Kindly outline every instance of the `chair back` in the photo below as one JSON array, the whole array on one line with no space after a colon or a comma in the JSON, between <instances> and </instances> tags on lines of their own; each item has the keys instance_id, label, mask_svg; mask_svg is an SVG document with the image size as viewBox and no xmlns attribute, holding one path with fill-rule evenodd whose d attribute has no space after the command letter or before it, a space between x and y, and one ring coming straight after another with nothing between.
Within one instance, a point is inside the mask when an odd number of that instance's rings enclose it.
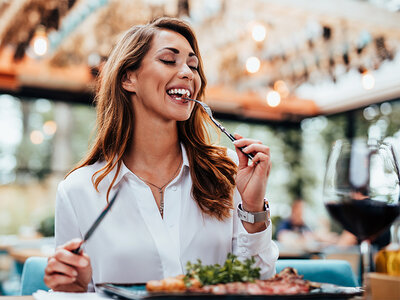
<instances>
[{"instance_id":1,"label":"chair back","mask_svg":"<svg viewBox=\"0 0 400 300\"><path fill-rule=\"evenodd\" d=\"M45 268L47 264L47 257L29 257L25 262L23 268L21 280L21 295L31 295L38 290L49 290L44 281Z\"/></svg>"},{"instance_id":2,"label":"chair back","mask_svg":"<svg viewBox=\"0 0 400 300\"><path fill-rule=\"evenodd\" d=\"M303 275L304 279L316 282L336 284L341 286L354 287L358 285L355 275L350 265L347 261L343 260L308 259L281 259L277 261L276 268L277 274L286 267L293 267L298 271L299 275Z\"/></svg>"}]
</instances>

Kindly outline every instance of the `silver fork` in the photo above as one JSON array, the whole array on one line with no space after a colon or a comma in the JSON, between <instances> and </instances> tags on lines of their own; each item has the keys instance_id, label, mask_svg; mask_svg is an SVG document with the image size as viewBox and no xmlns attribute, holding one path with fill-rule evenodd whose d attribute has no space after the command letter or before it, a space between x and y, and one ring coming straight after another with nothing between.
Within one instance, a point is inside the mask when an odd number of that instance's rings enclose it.
<instances>
[{"instance_id":1,"label":"silver fork","mask_svg":"<svg viewBox=\"0 0 400 300\"><path fill-rule=\"evenodd\" d=\"M191 101L195 102L200 105L201 105L208 115L212 121L223 133L227 135L227 136L231 141L235 141L237 139L225 129L213 116L212 112L209 106L203 102L193 99L186 97L182 97L182 99ZM249 153L246 153L242 150L245 148L241 147L238 147L248 158L252 160L254 157L253 155Z\"/></svg>"}]
</instances>

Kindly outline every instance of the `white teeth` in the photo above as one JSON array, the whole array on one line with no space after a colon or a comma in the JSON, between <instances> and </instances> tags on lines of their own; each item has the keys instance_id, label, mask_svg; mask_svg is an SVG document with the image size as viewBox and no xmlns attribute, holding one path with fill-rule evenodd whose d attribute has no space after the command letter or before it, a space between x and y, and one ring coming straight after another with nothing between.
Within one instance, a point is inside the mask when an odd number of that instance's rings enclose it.
<instances>
[{"instance_id":1,"label":"white teeth","mask_svg":"<svg viewBox=\"0 0 400 300\"><path fill-rule=\"evenodd\" d=\"M190 91L186 89L171 89L166 92L171 95L175 94L176 95L189 97L190 95Z\"/></svg>"}]
</instances>

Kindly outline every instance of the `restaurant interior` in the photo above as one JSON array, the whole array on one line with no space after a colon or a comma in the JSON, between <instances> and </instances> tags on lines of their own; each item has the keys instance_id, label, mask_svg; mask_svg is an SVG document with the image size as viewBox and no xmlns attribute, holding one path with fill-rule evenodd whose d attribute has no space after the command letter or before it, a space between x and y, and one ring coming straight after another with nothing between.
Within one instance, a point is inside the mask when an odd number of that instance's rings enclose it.
<instances>
[{"instance_id":1,"label":"restaurant interior","mask_svg":"<svg viewBox=\"0 0 400 300\"><path fill-rule=\"evenodd\" d=\"M31 294L23 292L24 263L31 257L48 257L54 253L54 215L57 186L64 177L84 156L93 138L96 121L96 106L94 102L97 77L112 48L127 29L162 16L178 17L190 23L196 32L207 78L205 102L209 105L215 118L230 132L258 140L270 148L272 165L266 194L271 210L272 236L279 249L279 261L312 261L315 265L330 260L347 262L358 286L363 286L364 299L400 299L400 220L399 197L388 201L398 212L373 236L357 236L360 232L345 225L328 210L330 163L337 141L364 141L368 145L386 145L390 152L393 171L397 176L391 189L398 195L400 174L397 168L400 163L400 0L248 0L50 0L0 0L0 295L12 299ZM392 271L379 269L377 258L384 251L397 253L390 263L397 265ZM222 133L213 135L215 143L234 150L233 142ZM365 270L363 243L369 237L370 269ZM296 219L300 227L293 231L285 227L283 222ZM363 279L367 270L370 274L369 280Z\"/></svg>"}]
</instances>

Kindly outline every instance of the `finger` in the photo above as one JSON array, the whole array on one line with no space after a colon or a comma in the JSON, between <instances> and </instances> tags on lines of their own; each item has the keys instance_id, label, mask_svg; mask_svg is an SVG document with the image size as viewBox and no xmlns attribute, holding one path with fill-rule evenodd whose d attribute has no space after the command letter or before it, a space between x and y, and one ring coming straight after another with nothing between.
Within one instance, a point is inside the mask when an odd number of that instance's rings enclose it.
<instances>
[{"instance_id":1,"label":"finger","mask_svg":"<svg viewBox=\"0 0 400 300\"><path fill-rule=\"evenodd\" d=\"M264 173L264 170L266 175L268 178L270 169L271 164L270 157L267 155L261 152L259 152L254 156L253 161L254 166L256 165L263 168L257 168Z\"/></svg>"},{"instance_id":2,"label":"finger","mask_svg":"<svg viewBox=\"0 0 400 300\"><path fill-rule=\"evenodd\" d=\"M72 266L79 267L84 267L88 266L89 262L86 256L79 254L75 254L68 250L63 248L58 248L60 249L57 249L54 255L55 259L56 259L63 263L68 264Z\"/></svg>"},{"instance_id":3,"label":"finger","mask_svg":"<svg viewBox=\"0 0 400 300\"><path fill-rule=\"evenodd\" d=\"M254 155L255 155L260 152L265 154L269 156L270 152L269 146L268 148L267 146L260 144L251 144L247 146L246 146L241 150L246 153L250 153Z\"/></svg>"},{"instance_id":4,"label":"finger","mask_svg":"<svg viewBox=\"0 0 400 300\"><path fill-rule=\"evenodd\" d=\"M71 277L75 277L78 275L78 271L76 269L69 265L62 263L54 258L50 260L49 261L45 269L45 274L50 275L56 273L61 275L65 275Z\"/></svg>"},{"instance_id":5,"label":"finger","mask_svg":"<svg viewBox=\"0 0 400 300\"><path fill-rule=\"evenodd\" d=\"M56 290L57 287L61 285L70 284L76 281L76 277L71 277L59 274L55 274L49 275L45 274L44 278L43 278L46 285L50 288L54 290Z\"/></svg>"},{"instance_id":6,"label":"finger","mask_svg":"<svg viewBox=\"0 0 400 300\"><path fill-rule=\"evenodd\" d=\"M239 169L242 169L248 166L248 157L235 145L235 149L239 160L239 166L238 164ZM241 139L242 138L239 134L235 134L235 139L236 137L237 141ZM236 141L235 140L234 145L235 143Z\"/></svg>"},{"instance_id":7,"label":"finger","mask_svg":"<svg viewBox=\"0 0 400 300\"><path fill-rule=\"evenodd\" d=\"M258 140L246 138L243 138L236 134L235 135L236 141L233 142L235 146L240 147L245 147L251 144L262 144L262 142Z\"/></svg>"},{"instance_id":8,"label":"finger","mask_svg":"<svg viewBox=\"0 0 400 300\"><path fill-rule=\"evenodd\" d=\"M237 133L234 133L235 140L236 139L242 139L243 137L243 136Z\"/></svg>"},{"instance_id":9,"label":"finger","mask_svg":"<svg viewBox=\"0 0 400 300\"><path fill-rule=\"evenodd\" d=\"M81 246L81 245L83 242L83 240L78 238L69 241L63 245L58 248L63 248L67 250L74 250Z\"/></svg>"}]
</instances>

